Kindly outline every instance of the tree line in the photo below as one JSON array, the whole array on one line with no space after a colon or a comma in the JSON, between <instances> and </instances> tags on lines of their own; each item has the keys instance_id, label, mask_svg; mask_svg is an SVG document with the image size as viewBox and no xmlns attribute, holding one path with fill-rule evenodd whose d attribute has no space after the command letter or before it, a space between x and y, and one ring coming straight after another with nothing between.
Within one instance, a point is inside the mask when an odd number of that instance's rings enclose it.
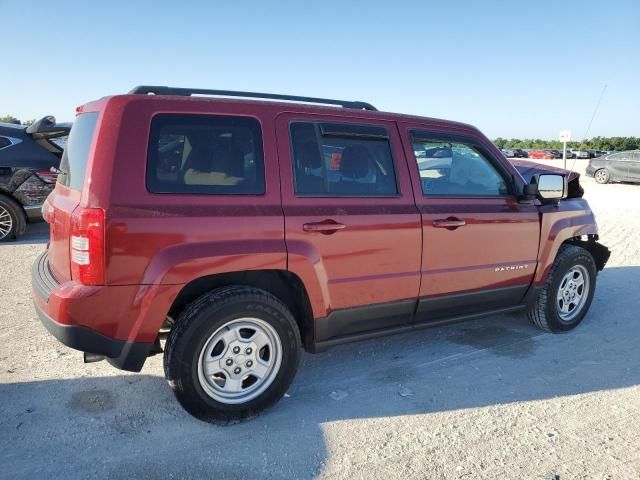
<instances>
[{"instance_id":1,"label":"tree line","mask_svg":"<svg viewBox=\"0 0 640 480\"><path fill-rule=\"evenodd\" d=\"M17 118L11 115L6 115L4 116L0 116L0 123L5 123L21 125L29 126L35 122L35 119L22 122Z\"/></svg>"},{"instance_id":2,"label":"tree line","mask_svg":"<svg viewBox=\"0 0 640 480\"><path fill-rule=\"evenodd\" d=\"M634 150L640 149L640 137L598 137L600 136L578 142L568 142L568 148L584 150L600 150L609 151L613 150L617 151ZM547 149L556 149L561 150L564 144L558 140L526 139L507 139L499 137L492 141L499 148Z\"/></svg>"}]
</instances>

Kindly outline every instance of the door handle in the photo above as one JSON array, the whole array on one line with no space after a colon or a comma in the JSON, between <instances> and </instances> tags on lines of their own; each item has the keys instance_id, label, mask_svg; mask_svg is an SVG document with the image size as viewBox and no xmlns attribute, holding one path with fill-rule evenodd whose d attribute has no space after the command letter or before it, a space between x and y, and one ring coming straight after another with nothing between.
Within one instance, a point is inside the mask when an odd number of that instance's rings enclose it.
<instances>
[{"instance_id":1,"label":"door handle","mask_svg":"<svg viewBox=\"0 0 640 480\"><path fill-rule=\"evenodd\" d=\"M307 223L303 224L303 230L306 232L312 232L321 233L327 235L335 233L335 232L346 228L346 225L336 222L332 220L324 220L326 221Z\"/></svg>"},{"instance_id":2,"label":"door handle","mask_svg":"<svg viewBox=\"0 0 640 480\"><path fill-rule=\"evenodd\" d=\"M441 219L433 220L432 225L436 228L445 228L450 230L454 230L458 228L466 225L466 222L455 217L449 217L445 219Z\"/></svg>"}]
</instances>

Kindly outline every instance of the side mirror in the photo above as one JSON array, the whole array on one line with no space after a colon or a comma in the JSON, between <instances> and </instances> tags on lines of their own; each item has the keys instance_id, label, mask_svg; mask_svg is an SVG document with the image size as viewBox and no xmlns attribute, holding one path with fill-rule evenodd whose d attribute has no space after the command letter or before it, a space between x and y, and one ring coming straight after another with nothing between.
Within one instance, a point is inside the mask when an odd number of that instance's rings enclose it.
<instances>
[{"instance_id":1,"label":"side mirror","mask_svg":"<svg viewBox=\"0 0 640 480\"><path fill-rule=\"evenodd\" d=\"M524 186L521 199L524 201L530 201L537 198L543 203L552 203L560 200L566 198L568 191L567 179L564 175L556 174L540 174L533 177L530 183Z\"/></svg>"},{"instance_id":2,"label":"side mirror","mask_svg":"<svg viewBox=\"0 0 640 480\"><path fill-rule=\"evenodd\" d=\"M534 178L537 184L537 197L543 202L551 202L560 200L566 198L568 190L567 180L566 176L558 174L541 174Z\"/></svg>"}]
</instances>

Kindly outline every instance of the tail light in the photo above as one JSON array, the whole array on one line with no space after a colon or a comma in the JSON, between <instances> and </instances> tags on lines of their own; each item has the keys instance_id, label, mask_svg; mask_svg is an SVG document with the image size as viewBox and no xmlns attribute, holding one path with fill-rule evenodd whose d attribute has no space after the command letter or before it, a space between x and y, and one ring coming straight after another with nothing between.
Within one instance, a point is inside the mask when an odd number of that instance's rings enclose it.
<instances>
[{"instance_id":1,"label":"tail light","mask_svg":"<svg viewBox=\"0 0 640 480\"><path fill-rule=\"evenodd\" d=\"M57 180L58 174L57 172L43 170L41 171L36 171L35 174L44 182L48 184L55 184Z\"/></svg>"},{"instance_id":2,"label":"tail light","mask_svg":"<svg viewBox=\"0 0 640 480\"><path fill-rule=\"evenodd\" d=\"M97 208L78 208L73 213L71 221L71 273L74 280L86 285L101 285L105 283L105 263L104 256L105 244L104 240L105 234L105 215L104 210Z\"/></svg>"}]
</instances>

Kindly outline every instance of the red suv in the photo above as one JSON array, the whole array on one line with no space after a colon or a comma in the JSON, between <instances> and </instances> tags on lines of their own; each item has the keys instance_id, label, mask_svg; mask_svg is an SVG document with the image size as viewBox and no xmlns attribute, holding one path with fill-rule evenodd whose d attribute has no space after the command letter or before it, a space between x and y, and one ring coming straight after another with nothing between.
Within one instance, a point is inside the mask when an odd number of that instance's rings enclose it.
<instances>
[{"instance_id":1,"label":"red suv","mask_svg":"<svg viewBox=\"0 0 640 480\"><path fill-rule=\"evenodd\" d=\"M604 267L610 252L597 242L597 226L575 176L563 170L512 165L477 128L461 123L380 112L367 103L253 93L138 86L130 94L106 97L79 107L62 160L57 186L44 205L44 216L50 225L50 243L33 267L33 294L38 315L48 330L64 344L85 352L85 362L106 359L117 368L139 372L148 356L164 351L165 376L179 401L191 414L208 421L244 418L276 402L285 393L297 370L301 348L314 353L336 344L497 313L527 310L534 323L548 332L572 330L586 315L594 293L597 271Z\"/></svg>"}]
</instances>

